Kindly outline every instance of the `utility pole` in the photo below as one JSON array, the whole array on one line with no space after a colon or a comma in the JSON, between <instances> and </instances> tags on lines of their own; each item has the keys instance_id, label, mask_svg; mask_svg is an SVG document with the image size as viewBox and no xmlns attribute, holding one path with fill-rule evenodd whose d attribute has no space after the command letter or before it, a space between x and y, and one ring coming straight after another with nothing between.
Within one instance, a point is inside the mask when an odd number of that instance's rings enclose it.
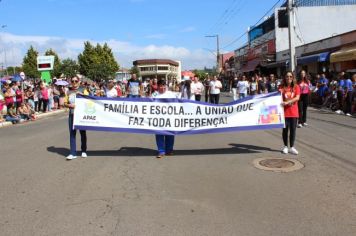
<instances>
[{"instance_id":1,"label":"utility pole","mask_svg":"<svg viewBox=\"0 0 356 236\"><path fill-rule=\"evenodd\" d=\"M216 66L216 70L219 74L219 58L220 54L219 49L219 35L208 35L204 37L216 37L217 43L217 53L216 57L217 55Z\"/></svg>"},{"instance_id":2,"label":"utility pole","mask_svg":"<svg viewBox=\"0 0 356 236\"><path fill-rule=\"evenodd\" d=\"M289 51L290 55L289 68L294 74L296 65L295 60L295 37L294 18L294 0L288 0L288 4L287 8L288 12L288 23L289 41Z\"/></svg>"}]
</instances>

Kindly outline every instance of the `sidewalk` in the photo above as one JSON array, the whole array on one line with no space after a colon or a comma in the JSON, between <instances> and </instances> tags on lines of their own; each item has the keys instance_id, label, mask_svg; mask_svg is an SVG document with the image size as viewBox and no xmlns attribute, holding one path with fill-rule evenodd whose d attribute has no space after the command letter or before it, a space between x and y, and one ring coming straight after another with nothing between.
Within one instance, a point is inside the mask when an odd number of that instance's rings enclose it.
<instances>
[{"instance_id":1,"label":"sidewalk","mask_svg":"<svg viewBox=\"0 0 356 236\"><path fill-rule=\"evenodd\" d=\"M36 121L31 121L33 122L37 122L37 120L42 118L45 117L52 116L58 114L67 112L67 109L60 109L62 110L57 110L49 112L44 113L40 113L35 116L37 117ZM15 125L10 122L8 122L4 121L6 122L0 122L0 128Z\"/></svg>"}]
</instances>

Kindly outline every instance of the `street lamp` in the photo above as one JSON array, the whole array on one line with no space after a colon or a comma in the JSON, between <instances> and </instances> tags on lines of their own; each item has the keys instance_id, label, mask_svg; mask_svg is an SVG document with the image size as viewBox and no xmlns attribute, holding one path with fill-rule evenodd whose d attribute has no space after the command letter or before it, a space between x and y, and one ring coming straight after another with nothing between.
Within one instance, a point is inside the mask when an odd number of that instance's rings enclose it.
<instances>
[{"instance_id":1,"label":"street lamp","mask_svg":"<svg viewBox=\"0 0 356 236\"><path fill-rule=\"evenodd\" d=\"M215 34L217 35L208 35L204 37L214 38L213 37L215 38L216 36L217 44L217 56L216 54L217 58L217 62L216 69L218 73L219 71L219 35Z\"/></svg>"}]
</instances>

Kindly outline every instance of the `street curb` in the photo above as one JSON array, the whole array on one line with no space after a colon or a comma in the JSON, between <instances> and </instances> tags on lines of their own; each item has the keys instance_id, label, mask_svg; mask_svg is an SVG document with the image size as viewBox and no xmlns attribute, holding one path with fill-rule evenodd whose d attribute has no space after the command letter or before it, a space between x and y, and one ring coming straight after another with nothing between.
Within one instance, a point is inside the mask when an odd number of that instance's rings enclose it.
<instances>
[{"instance_id":1,"label":"street curb","mask_svg":"<svg viewBox=\"0 0 356 236\"><path fill-rule=\"evenodd\" d=\"M63 113L67 111L67 109L60 109L62 110L58 110L44 113L38 114L36 115L37 119L46 117L55 115ZM11 126L15 124L12 124L12 122L1 122L0 124L0 128L5 127Z\"/></svg>"}]
</instances>

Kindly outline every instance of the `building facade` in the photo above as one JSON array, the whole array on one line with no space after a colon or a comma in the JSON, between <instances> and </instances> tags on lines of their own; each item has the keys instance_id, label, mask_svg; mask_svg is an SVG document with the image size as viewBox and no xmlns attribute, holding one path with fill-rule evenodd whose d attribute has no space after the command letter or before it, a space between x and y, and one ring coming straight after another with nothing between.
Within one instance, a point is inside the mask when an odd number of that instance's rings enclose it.
<instances>
[{"instance_id":1,"label":"building facade","mask_svg":"<svg viewBox=\"0 0 356 236\"><path fill-rule=\"evenodd\" d=\"M172 80L174 79L180 81L181 79L181 63L178 61L171 60L167 59L146 59L142 60L137 60L133 62L133 65L137 67L143 80L155 78L160 79Z\"/></svg>"},{"instance_id":2,"label":"building facade","mask_svg":"<svg viewBox=\"0 0 356 236\"><path fill-rule=\"evenodd\" d=\"M297 65L297 69L305 69L312 73L316 73L345 70L351 70L355 68L354 55L356 51L354 47L356 40L355 34L356 26L353 22L356 22L356 0L315 0L317 1L295 0L294 17L295 25L291 28L294 30L296 51L295 57ZM248 33L248 44L235 51L235 55L239 57L236 70L241 73L246 73L255 71L263 73L276 73L280 75L284 73L289 67L289 57L288 14L286 10L286 3L279 8L275 9L274 14L258 25L250 29ZM240 55L243 50L245 55Z\"/></svg>"}]
</instances>

